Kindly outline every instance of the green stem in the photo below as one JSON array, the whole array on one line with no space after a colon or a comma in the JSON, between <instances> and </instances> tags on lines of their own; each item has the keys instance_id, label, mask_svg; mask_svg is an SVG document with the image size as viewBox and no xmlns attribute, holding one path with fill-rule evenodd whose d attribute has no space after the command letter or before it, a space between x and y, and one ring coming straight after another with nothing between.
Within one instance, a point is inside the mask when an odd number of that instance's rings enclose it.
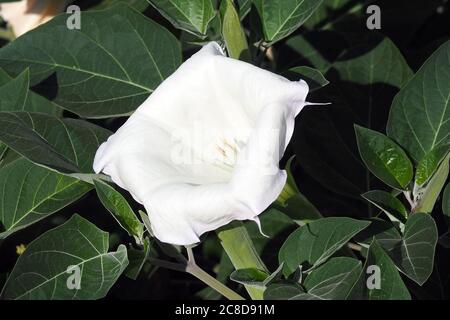
<instances>
[{"instance_id":1,"label":"green stem","mask_svg":"<svg viewBox=\"0 0 450 320\"><path fill-rule=\"evenodd\" d=\"M249 235L245 227L241 221L235 221L224 227L218 230L217 234L225 251L230 259L233 265L236 270L250 268L256 268L264 271L268 271L265 265L259 256ZM254 300L262 300L264 290L261 288L257 288L249 286L245 286L250 296Z\"/></svg>"},{"instance_id":2,"label":"green stem","mask_svg":"<svg viewBox=\"0 0 450 320\"><path fill-rule=\"evenodd\" d=\"M156 266L165 268L181 272L186 272L192 275L200 280L210 287L215 290L226 298L230 300L244 300L244 298L223 284L203 270L192 260L190 260L185 264L171 262L154 258L149 258L150 263Z\"/></svg>"},{"instance_id":3,"label":"green stem","mask_svg":"<svg viewBox=\"0 0 450 320\"><path fill-rule=\"evenodd\" d=\"M246 300L237 293L226 286L210 275L195 264L193 265L188 264L186 268L186 272L187 272L194 276L216 291L221 294L226 298L230 300Z\"/></svg>"}]
</instances>

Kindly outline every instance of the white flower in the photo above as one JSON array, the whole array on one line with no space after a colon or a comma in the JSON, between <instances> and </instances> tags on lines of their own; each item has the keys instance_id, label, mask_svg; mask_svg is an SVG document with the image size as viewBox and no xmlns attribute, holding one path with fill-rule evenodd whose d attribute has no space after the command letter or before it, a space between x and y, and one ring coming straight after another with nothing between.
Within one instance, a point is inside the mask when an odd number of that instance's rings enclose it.
<instances>
[{"instance_id":1,"label":"white flower","mask_svg":"<svg viewBox=\"0 0 450 320\"><path fill-rule=\"evenodd\" d=\"M12 28L17 37L27 32L48 21L56 15L60 13L64 10L67 1L63 0L22 0L22 1L0 4L0 15Z\"/></svg>"},{"instance_id":2,"label":"white flower","mask_svg":"<svg viewBox=\"0 0 450 320\"><path fill-rule=\"evenodd\" d=\"M131 193L135 200L144 205L148 213L154 234L160 241L180 245L189 245L199 242L200 235L225 225L234 220L253 220L259 224L258 215L277 199L286 182L286 172L279 169L279 162L293 133L295 117L305 105L308 86L304 81L292 82L280 76L247 63L226 57L218 44L212 41L183 64L176 72L163 82L116 133L100 146L94 161L95 173L103 172L111 177L114 182Z\"/></svg>"}]
</instances>

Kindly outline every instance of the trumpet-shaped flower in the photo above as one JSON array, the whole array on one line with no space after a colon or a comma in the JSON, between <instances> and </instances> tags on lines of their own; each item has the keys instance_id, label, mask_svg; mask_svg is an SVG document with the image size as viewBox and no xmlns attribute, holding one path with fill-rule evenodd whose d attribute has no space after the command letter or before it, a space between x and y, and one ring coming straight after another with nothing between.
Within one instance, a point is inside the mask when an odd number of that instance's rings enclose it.
<instances>
[{"instance_id":1,"label":"trumpet-shaped flower","mask_svg":"<svg viewBox=\"0 0 450 320\"><path fill-rule=\"evenodd\" d=\"M68 1L66 0L24 0L20 1L0 4L0 15L12 28L14 33L17 37L27 32L48 21L56 15L63 11Z\"/></svg>"},{"instance_id":2,"label":"trumpet-shaped flower","mask_svg":"<svg viewBox=\"0 0 450 320\"><path fill-rule=\"evenodd\" d=\"M163 82L114 135L98 149L94 162L95 173L103 172L111 177L114 182L131 193L135 200L144 205L149 216L153 233L160 241L180 245L189 245L199 242L200 235L225 225L234 220L253 220L259 224L258 216L279 196L286 182L287 173L279 168L279 162L293 133L295 118L305 105L308 87L304 81L293 82L275 74L247 63L226 57L218 44L212 41L180 66L178 70Z\"/></svg>"}]
</instances>

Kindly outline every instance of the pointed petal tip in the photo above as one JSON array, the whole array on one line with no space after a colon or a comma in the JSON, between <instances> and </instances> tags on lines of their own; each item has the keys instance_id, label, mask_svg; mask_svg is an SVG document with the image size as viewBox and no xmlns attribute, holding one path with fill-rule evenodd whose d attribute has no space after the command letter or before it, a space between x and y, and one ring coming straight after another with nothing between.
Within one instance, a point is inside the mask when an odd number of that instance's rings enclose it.
<instances>
[{"instance_id":1,"label":"pointed petal tip","mask_svg":"<svg viewBox=\"0 0 450 320\"><path fill-rule=\"evenodd\" d=\"M268 235L263 232L261 222L258 216L255 216L252 221L253 221L257 224L259 231L262 236L266 238L271 238Z\"/></svg>"}]
</instances>

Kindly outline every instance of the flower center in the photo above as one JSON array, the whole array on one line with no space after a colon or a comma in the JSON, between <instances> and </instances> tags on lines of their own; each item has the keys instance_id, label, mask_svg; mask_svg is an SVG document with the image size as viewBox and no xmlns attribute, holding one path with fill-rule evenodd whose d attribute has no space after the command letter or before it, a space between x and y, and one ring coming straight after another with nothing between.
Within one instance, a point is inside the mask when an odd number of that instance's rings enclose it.
<instances>
[{"instance_id":1,"label":"flower center","mask_svg":"<svg viewBox=\"0 0 450 320\"><path fill-rule=\"evenodd\" d=\"M244 142L239 140L235 138L225 138L221 137L223 138L219 138L215 144L214 161L213 159L213 164L227 171L232 171L236 163L239 152L241 151L244 145Z\"/></svg>"}]
</instances>

